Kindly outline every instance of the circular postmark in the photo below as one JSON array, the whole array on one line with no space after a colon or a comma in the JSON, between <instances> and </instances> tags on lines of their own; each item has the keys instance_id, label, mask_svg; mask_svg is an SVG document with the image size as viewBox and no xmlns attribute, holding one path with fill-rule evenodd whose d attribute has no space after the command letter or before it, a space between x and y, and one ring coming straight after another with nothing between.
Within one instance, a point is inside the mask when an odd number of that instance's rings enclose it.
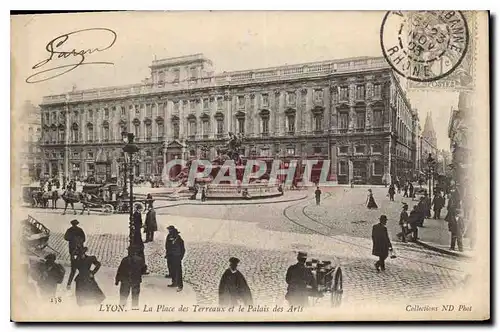
<instances>
[{"instance_id":1,"label":"circular postmark","mask_svg":"<svg viewBox=\"0 0 500 332\"><path fill-rule=\"evenodd\" d=\"M469 41L469 34L466 19L460 11L390 11L385 14L380 31L380 41L383 54L390 66L400 75L410 80L421 82L428 82L435 81L452 73L460 64L466 54Z\"/></svg>"}]
</instances>

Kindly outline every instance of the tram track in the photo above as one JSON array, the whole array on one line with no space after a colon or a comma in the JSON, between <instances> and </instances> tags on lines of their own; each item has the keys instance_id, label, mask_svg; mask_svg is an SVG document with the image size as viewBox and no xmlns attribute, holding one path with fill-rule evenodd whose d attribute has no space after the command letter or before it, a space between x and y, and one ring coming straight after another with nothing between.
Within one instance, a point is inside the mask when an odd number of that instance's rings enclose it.
<instances>
[{"instance_id":1,"label":"tram track","mask_svg":"<svg viewBox=\"0 0 500 332\"><path fill-rule=\"evenodd\" d=\"M294 220L289 212L298 207L301 203L305 203L303 201L299 201L286 207L282 212L283 216L289 221L297 226L319 235L325 236L333 239L334 241L347 244L353 246L370 251L372 247L369 247L353 242L342 239L331 235L326 232L323 232L313 228L309 225L305 225L298 220ZM442 265L430 262L409 257L403 254L403 255L398 254L398 258L400 258L417 263L429 265L435 267L457 272L466 273L463 270ZM331 231L338 231L337 229L310 216L306 211L306 208L310 205L307 204L302 207L301 212L303 216L312 222L325 228ZM331 193L327 193L324 198L325 200L330 198L334 195ZM305 202L308 203L313 199L310 199Z\"/></svg>"}]
</instances>

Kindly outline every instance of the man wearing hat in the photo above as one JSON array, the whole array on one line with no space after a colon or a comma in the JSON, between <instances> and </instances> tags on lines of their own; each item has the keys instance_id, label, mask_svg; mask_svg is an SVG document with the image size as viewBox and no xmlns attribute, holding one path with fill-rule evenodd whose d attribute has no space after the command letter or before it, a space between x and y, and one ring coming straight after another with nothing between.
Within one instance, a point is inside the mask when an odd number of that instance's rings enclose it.
<instances>
[{"instance_id":1,"label":"man wearing hat","mask_svg":"<svg viewBox=\"0 0 500 332\"><path fill-rule=\"evenodd\" d=\"M79 222L75 219L70 222L72 226L68 228L64 236L64 240L68 241L68 246L71 264L71 270L74 275L76 272L75 262L78 250L83 247L83 245L86 240L86 236L82 228L78 227Z\"/></svg>"},{"instance_id":2,"label":"man wearing hat","mask_svg":"<svg viewBox=\"0 0 500 332\"><path fill-rule=\"evenodd\" d=\"M143 226L142 222L141 205L137 204L135 206L135 210L133 214L133 224L134 228L133 239L133 243L138 246L143 243L141 232L141 230Z\"/></svg>"},{"instance_id":3,"label":"man wearing hat","mask_svg":"<svg viewBox=\"0 0 500 332\"><path fill-rule=\"evenodd\" d=\"M172 234L172 230L176 228L175 227L171 225L167 227L168 233L165 242L165 249L167 252L167 244L170 239L171 241ZM165 278L167 278L171 277L171 271L172 271L170 262L169 261L167 255L165 255L166 262L167 268L167 273L165 274Z\"/></svg>"},{"instance_id":4,"label":"man wearing hat","mask_svg":"<svg viewBox=\"0 0 500 332\"><path fill-rule=\"evenodd\" d=\"M387 218L386 215L381 215L379 219L379 223L373 226L372 231L372 237L373 245L372 254L380 259L375 263L375 267L379 272L380 270L385 271L385 260L388 256L391 249L392 251L392 245L390 240L388 234L386 226L387 222Z\"/></svg>"},{"instance_id":5,"label":"man wearing hat","mask_svg":"<svg viewBox=\"0 0 500 332\"><path fill-rule=\"evenodd\" d=\"M307 259L307 253L303 252L299 252L297 256L297 263L289 267L286 274L286 281L288 285L286 294L285 298L289 303L291 305L306 306L308 302L308 292L307 286L312 286L313 290L317 287L315 278L310 270L306 268L305 263Z\"/></svg>"},{"instance_id":6,"label":"man wearing hat","mask_svg":"<svg viewBox=\"0 0 500 332\"><path fill-rule=\"evenodd\" d=\"M245 305L253 304L251 292L246 280L241 272L237 270L237 266L240 261L237 257L231 257L229 260L230 264L229 268L224 271L219 284L219 304L222 306L237 305L241 302Z\"/></svg>"},{"instance_id":7,"label":"man wearing hat","mask_svg":"<svg viewBox=\"0 0 500 332\"><path fill-rule=\"evenodd\" d=\"M115 280L115 286L120 283L120 305L126 305L130 292L132 297L132 307L137 308L139 303L140 287L142 280L142 273L145 267L145 262L143 258L138 255L138 248L134 246L128 247L128 255L124 258L122 260L118 268Z\"/></svg>"},{"instance_id":8,"label":"man wearing hat","mask_svg":"<svg viewBox=\"0 0 500 332\"><path fill-rule=\"evenodd\" d=\"M158 230L157 226L156 213L154 209L152 204L148 207L148 211L146 215L145 221L145 225L144 230L146 234L146 241L144 242L153 242L154 238L154 233Z\"/></svg>"},{"instance_id":9,"label":"man wearing hat","mask_svg":"<svg viewBox=\"0 0 500 332\"><path fill-rule=\"evenodd\" d=\"M172 277L172 284L168 285L168 287L177 287L178 292L182 291L183 287L182 270L182 260L185 254L185 248L183 239L179 236L180 232L174 227L169 227L169 234L167 235L165 247L166 251L165 259L166 257L171 279Z\"/></svg>"},{"instance_id":10,"label":"man wearing hat","mask_svg":"<svg viewBox=\"0 0 500 332\"><path fill-rule=\"evenodd\" d=\"M400 214L400 217L399 224L401 228L401 233L398 234L398 238L399 236L403 242L407 242L406 237L408 233L408 221L409 217L407 211L409 206L405 203L403 203L403 208Z\"/></svg>"},{"instance_id":11,"label":"man wearing hat","mask_svg":"<svg viewBox=\"0 0 500 332\"><path fill-rule=\"evenodd\" d=\"M65 270L63 266L55 262L57 257L53 254L49 254L45 256L45 261L38 266L37 283L38 286L42 295L46 300L51 297L55 296L58 284L62 283L65 275Z\"/></svg>"}]
</instances>

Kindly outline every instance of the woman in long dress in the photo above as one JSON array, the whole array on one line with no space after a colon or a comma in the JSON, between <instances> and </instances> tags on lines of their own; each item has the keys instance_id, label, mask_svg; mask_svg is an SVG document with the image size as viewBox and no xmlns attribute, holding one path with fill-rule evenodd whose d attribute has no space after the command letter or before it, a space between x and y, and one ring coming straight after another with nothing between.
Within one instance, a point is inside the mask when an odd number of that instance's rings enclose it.
<instances>
[{"instance_id":1,"label":"woman in long dress","mask_svg":"<svg viewBox=\"0 0 500 332\"><path fill-rule=\"evenodd\" d=\"M75 279L75 293L77 304L80 306L101 304L106 297L98 285L94 278L94 276L100 268L101 264L95 256L88 256L86 253L88 249L87 247L83 247L76 262L76 267L78 271L78 274ZM72 280L68 280L68 284L72 282ZM94 269L91 270L92 265L94 265Z\"/></svg>"},{"instance_id":2,"label":"woman in long dress","mask_svg":"<svg viewBox=\"0 0 500 332\"><path fill-rule=\"evenodd\" d=\"M367 202L366 202L368 210L369 209L377 209L378 207L373 197L372 190L370 189L368 189Z\"/></svg>"}]
</instances>

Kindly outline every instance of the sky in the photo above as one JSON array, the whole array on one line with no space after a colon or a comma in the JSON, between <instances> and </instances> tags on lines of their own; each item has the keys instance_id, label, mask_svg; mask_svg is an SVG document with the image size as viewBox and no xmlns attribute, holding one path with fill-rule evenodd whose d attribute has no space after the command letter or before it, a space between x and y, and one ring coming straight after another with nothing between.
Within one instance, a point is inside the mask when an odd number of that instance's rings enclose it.
<instances>
[{"instance_id":1,"label":"sky","mask_svg":"<svg viewBox=\"0 0 500 332\"><path fill-rule=\"evenodd\" d=\"M16 109L24 100L30 100L35 104L40 104L43 95L62 94L71 90L75 86L79 89L95 88L139 83L150 74L149 66L154 58L158 59L200 53L212 60L215 72L242 70L308 62L362 56L382 56L380 41L380 26L384 15L382 11L364 12L255 12L138 12L75 14L59 14L11 17L11 31L12 109ZM46 46L49 41L60 35L81 29L96 28L110 28L118 35L115 44L106 51L87 55L87 60L112 62L114 65L92 65L82 66L56 78L35 84L26 84L25 79L35 72L32 66L48 57ZM450 110L457 107L458 97L457 93L440 91L410 92L409 96L413 107L418 109L422 128L427 112L431 112L438 141L438 148L449 150L447 132ZM89 37L79 43L75 40L75 48L104 47L110 35L88 33Z\"/></svg>"}]
</instances>

